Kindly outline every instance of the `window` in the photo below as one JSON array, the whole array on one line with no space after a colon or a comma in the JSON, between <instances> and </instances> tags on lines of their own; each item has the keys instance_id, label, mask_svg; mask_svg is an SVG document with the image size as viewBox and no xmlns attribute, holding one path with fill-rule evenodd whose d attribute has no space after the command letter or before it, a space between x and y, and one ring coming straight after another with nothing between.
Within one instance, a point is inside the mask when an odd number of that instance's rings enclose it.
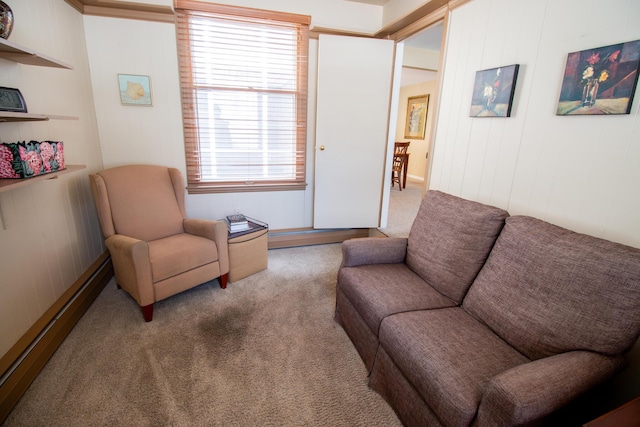
<instances>
[{"instance_id":1,"label":"window","mask_svg":"<svg viewBox=\"0 0 640 427\"><path fill-rule=\"evenodd\" d=\"M175 0L178 49L187 170L188 192L193 193L224 191L263 191L305 189L305 176L308 39L309 16L304 16L186 0Z\"/></svg>"}]
</instances>

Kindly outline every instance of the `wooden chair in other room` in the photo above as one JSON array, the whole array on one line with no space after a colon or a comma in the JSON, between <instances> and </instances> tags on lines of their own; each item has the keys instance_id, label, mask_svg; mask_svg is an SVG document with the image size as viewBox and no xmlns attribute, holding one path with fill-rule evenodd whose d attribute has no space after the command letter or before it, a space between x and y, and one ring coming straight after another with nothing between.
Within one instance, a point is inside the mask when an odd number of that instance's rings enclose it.
<instances>
[{"instance_id":1,"label":"wooden chair in other room","mask_svg":"<svg viewBox=\"0 0 640 427\"><path fill-rule=\"evenodd\" d=\"M392 188L397 181L399 188L399 190L402 191L403 183L403 171L406 166L407 150L409 146L410 142L395 142L393 162L392 165L392 176L391 178Z\"/></svg>"}]
</instances>

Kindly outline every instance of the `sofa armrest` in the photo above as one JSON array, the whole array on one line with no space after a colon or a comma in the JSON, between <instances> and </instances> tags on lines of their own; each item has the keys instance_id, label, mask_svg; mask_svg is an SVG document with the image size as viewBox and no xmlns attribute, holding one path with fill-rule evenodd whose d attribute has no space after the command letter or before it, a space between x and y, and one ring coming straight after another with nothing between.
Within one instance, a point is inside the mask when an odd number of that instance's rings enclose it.
<instances>
[{"instance_id":1,"label":"sofa armrest","mask_svg":"<svg viewBox=\"0 0 640 427\"><path fill-rule=\"evenodd\" d=\"M225 274L229 272L228 239L228 229L226 223L222 221L195 219L185 219L183 222L184 230L189 234L195 235L215 241L218 251L218 259L220 266L220 273Z\"/></svg>"},{"instance_id":2,"label":"sofa armrest","mask_svg":"<svg viewBox=\"0 0 640 427\"><path fill-rule=\"evenodd\" d=\"M407 244L407 238L385 238L368 237L347 240L342 243L342 249L343 257L341 267L352 267L360 265L377 264L392 264L404 262L406 254Z\"/></svg>"},{"instance_id":3,"label":"sofa armrest","mask_svg":"<svg viewBox=\"0 0 640 427\"><path fill-rule=\"evenodd\" d=\"M155 291L154 293L149 252L149 247L147 242L123 235L115 234L106 239L105 243L111 255L117 283L131 295L137 301L140 306L146 306L155 302Z\"/></svg>"},{"instance_id":4,"label":"sofa armrest","mask_svg":"<svg viewBox=\"0 0 640 427\"><path fill-rule=\"evenodd\" d=\"M588 390L606 380L624 365L624 356L611 357L589 351L573 351L544 358L512 368L492 378L485 388L478 412L478 425L519 425L539 419L557 410Z\"/></svg>"}]
</instances>

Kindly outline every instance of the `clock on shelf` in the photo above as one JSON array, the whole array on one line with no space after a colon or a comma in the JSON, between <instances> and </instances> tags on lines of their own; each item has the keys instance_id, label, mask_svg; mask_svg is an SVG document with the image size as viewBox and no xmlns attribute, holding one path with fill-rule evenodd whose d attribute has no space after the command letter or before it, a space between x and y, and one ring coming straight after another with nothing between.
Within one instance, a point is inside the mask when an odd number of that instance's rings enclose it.
<instances>
[{"instance_id":1,"label":"clock on shelf","mask_svg":"<svg viewBox=\"0 0 640 427\"><path fill-rule=\"evenodd\" d=\"M0 87L0 111L19 112L23 113L27 113L27 109L25 101L19 89L4 87Z\"/></svg>"}]
</instances>

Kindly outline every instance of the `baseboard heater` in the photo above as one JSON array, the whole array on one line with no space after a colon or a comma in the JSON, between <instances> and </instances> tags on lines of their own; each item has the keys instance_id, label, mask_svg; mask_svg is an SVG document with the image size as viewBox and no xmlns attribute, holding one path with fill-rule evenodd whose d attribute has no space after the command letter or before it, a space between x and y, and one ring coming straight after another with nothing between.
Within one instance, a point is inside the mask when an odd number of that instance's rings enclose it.
<instances>
[{"instance_id":1,"label":"baseboard heater","mask_svg":"<svg viewBox=\"0 0 640 427\"><path fill-rule=\"evenodd\" d=\"M113 276L114 272L109 254L106 250L39 319L0 360L0 425L4 422L8 415L42 369L72 329Z\"/></svg>"}]
</instances>

